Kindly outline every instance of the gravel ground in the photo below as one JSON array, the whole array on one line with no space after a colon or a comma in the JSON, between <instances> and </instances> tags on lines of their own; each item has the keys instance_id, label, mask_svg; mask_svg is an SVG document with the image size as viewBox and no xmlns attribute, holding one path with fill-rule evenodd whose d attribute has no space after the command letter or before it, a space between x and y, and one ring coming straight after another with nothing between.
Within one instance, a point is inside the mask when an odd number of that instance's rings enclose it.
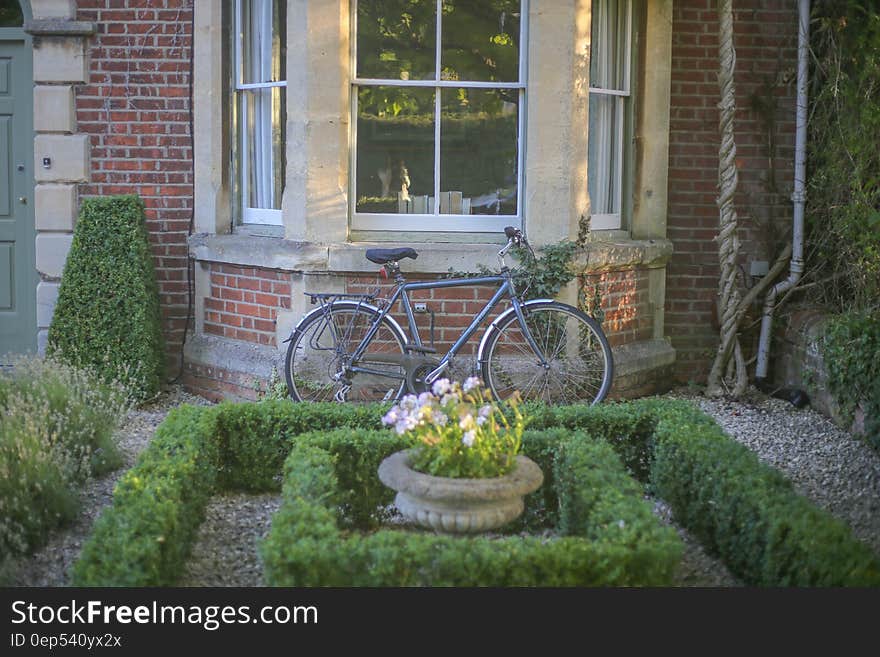
<instances>
[{"instance_id":1,"label":"gravel ground","mask_svg":"<svg viewBox=\"0 0 880 657\"><path fill-rule=\"evenodd\" d=\"M237 587L263 586L262 575L262 563L258 555L258 545L270 530L272 516L281 505L281 495L272 493L260 495L237 493L231 493L215 497L209 504L185 573L179 585L186 587L206 586Z\"/></svg>"},{"instance_id":2,"label":"gravel ground","mask_svg":"<svg viewBox=\"0 0 880 657\"><path fill-rule=\"evenodd\" d=\"M111 502L114 486L121 475L133 465L138 455L150 441L157 426L161 423L172 408L184 403L199 405L210 404L206 399L185 392L181 386L171 386L162 392L157 400L141 408L132 410L116 432L125 463L121 468L102 477L89 480L82 491L80 514L72 525L53 533L48 543L31 556L20 559L11 569L15 573L10 584L14 586L34 586L47 587L66 586L69 582L69 570L78 557L81 547L91 533L92 525L104 508Z\"/></svg>"},{"instance_id":3,"label":"gravel ground","mask_svg":"<svg viewBox=\"0 0 880 657\"><path fill-rule=\"evenodd\" d=\"M880 455L866 444L835 425L826 417L810 408L798 409L786 401L766 396L752 389L745 399L737 402L699 397L682 393L677 396L691 399L705 412L715 418L726 433L755 452L762 461L780 470L791 480L797 491L848 524L856 536L880 555Z\"/></svg>"},{"instance_id":4,"label":"gravel ground","mask_svg":"<svg viewBox=\"0 0 880 657\"><path fill-rule=\"evenodd\" d=\"M795 408L790 403L751 392L744 401L709 399L684 389L671 392L670 397L690 399L720 423L727 433L757 453L760 459L786 473L800 493L849 524L855 534L880 554L880 455L815 411ZM209 505L181 586L260 586L262 566L255 548L269 530L271 517L281 503L279 494L253 495L235 493L216 497ZM154 431L170 409L181 403L208 404L204 399L187 394L179 386L167 390L158 401L148 407L132 412L118 432L127 465L104 478L90 481L84 493L83 511L74 525L56 533L47 545L31 557L21 560L13 584L23 586L62 586L68 583L68 572L98 515L110 501L115 482L148 443ZM673 522L669 508L661 500L654 500L654 511L662 521L675 527L685 544L685 553L675 577L675 585L690 587L729 587L742 585L720 561L705 553L697 542Z\"/></svg>"}]
</instances>

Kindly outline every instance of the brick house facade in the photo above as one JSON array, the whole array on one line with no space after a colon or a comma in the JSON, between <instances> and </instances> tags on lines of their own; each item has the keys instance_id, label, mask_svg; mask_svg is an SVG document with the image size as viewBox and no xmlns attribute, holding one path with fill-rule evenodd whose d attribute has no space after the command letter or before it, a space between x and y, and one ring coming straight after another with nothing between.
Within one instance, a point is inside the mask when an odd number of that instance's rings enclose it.
<instances>
[{"instance_id":1,"label":"brick house facade","mask_svg":"<svg viewBox=\"0 0 880 657\"><path fill-rule=\"evenodd\" d=\"M229 28L229 2L183 0L33 1L26 28L34 42L35 100L41 89L69 93L74 113L68 123L36 123L35 172L42 158L86 140L80 173L36 176L37 263L49 237L63 260L79 197L135 192L144 198L159 283L172 375L183 361L183 381L192 389L212 397L254 397L267 380L269 368L283 356L283 339L307 307L302 291L363 291L383 284L363 257L364 247L385 241L409 245L413 233L360 231L348 224L347 171L333 171L332 162L348 162L348 120L344 110L326 109L351 87L345 68L349 49L348 1L291 0L287 5L288 78L297 80L297 91L287 90L287 165L282 227L237 227L230 183L224 35ZM575 261L581 283L601 291L604 322L618 365L614 394L632 397L705 375L715 340L717 125L717 18L712 0L647 0L633 3L633 94L628 204L618 226L594 228L591 242ZM522 129L528 185L519 215L536 245L576 236L581 214L590 215L585 173L587 96L581 89L589 68L590 1L529 0L528 121ZM746 261L770 260L789 223L794 134L794 76L797 39L797 8L782 0L744 0L736 5L739 197ZM427 277L492 263L493 238L465 233L452 241L418 237L420 260L411 270ZM448 289L424 299L437 314L437 341L442 347L485 295L481 290ZM40 332L44 336L61 272L57 264L49 271L40 270ZM74 56L74 71L43 75L39 58ZM64 218L52 231L39 231L41 211ZM39 200L66 193L59 207ZM190 306L193 312L184 347L184 331Z\"/></svg>"}]
</instances>

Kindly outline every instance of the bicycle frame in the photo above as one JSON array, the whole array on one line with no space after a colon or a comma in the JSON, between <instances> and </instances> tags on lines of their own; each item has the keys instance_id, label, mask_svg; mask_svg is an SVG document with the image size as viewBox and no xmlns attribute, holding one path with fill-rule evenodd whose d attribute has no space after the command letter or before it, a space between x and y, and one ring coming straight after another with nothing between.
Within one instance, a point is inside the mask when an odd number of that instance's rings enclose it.
<instances>
[{"instance_id":1,"label":"bicycle frame","mask_svg":"<svg viewBox=\"0 0 880 657\"><path fill-rule=\"evenodd\" d=\"M351 363L357 362L378 330L382 318L386 317L399 300L407 317L409 334L413 341L407 346L421 352L423 346L408 293L412 291L483 285L499 285L498 289L492 297L464 330L433 370L425 378L426 383L432 384L448 366L453 359L478 329L485 319L504 297L509 297L513 308L527 341L544 368L549 367L545 357L528 329L523 311L523 305L515 291L509 270L497 275L429 281L405 282L402 278L398 278L398 284L387 304L381 309L361 342L352 354ZM390 377L388 373L352 365L350 371Z\"/></svg>"}]
</instances>

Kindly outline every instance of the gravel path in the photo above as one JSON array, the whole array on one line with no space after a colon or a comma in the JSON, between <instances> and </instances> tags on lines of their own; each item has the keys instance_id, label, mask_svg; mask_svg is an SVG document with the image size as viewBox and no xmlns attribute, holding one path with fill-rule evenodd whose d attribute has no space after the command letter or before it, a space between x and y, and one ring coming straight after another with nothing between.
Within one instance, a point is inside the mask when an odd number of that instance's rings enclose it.
<instances>
[{"instance_id":1,"label":"gravel path","mask_svg":"<svg viewBox=\"0 0 880 657\"><path fill-rule=\"evenodd\" d=\"M10 585L50 587L65 586L69 584L69 571L79 555L80 549L91 533L92 526L103 510L111 502L114 486L123 473L133 465L137 457L150 441L157 426L163 421L170 410L181 404L208 405L207 400L183 391L182 386L171 386L160 394L157 400L141 408L132 410L117 431L119 445L123 455L124 463L122 467L102 477L88 480L81 494L81 511L73 524L53 533L48 543L32 555L20 559L9 569L14 572Z\"/></svg>"},{"instance_id":2,"label":"gravel path","mask_svg":"<svg viewBox=\"0 0 880 657\"><path fill-rule=\"evenodd\" d=\"M272 516L281 505L281 494L274 493L259 495L240 493L229 493L217 496L209 503L204 521L199 529L198 537L185 573L179 585L184 587L207 586L238 587L263 586L262 575L262 563L258 555L258 546L270 529Z\"/></svg>"},{"instance_id":3,"label":"gravel path","mask_svg":"<svg viewBox=\"0 0 880 657\"><path fill-rule=\"evenodd\" d=\"M797 491L848 524L856 536L880 555L880 455L865 443L839 428L823 415L809 408L797 409L788 402L752 391L745 400L737 402L699 397L690 397L703 411L715 418L726 433L758 454L759 459L783 472L792 482Z\"/></svg>"},{"instance_id":4,"label":"gravel path","mask_svg":"<svg viewBox=\"0 0 880 657\"><path fill-rule=\"evenodd\" d=\"M720 423L727 433L757 453L760 459L786 473L800 493L849 524L855 534L880 554L880 455L815 411L795 409L790 403L751 392L746 400L737 402L704 398L684 389L671 392L669 397L690 399ZM181 586L262 586L262 568L256 547L269 530L272 516L280 504L279 494L256 495L235 493L218 496L210 503ZM84 493L83 510L75 524L55 534L47 545L30 557L20 560L13 584L21 586L62 586L68 584L68 572L100 511L110 502L115 481L135 460L169 410L180 403L208 404L204 399L187 394L179 386L167 390L158 401L148 407L132 412L118 432L126 461L125 467L103 478L90 481ZM742 585L720 561L706 554L697 542L673 522L669 508L662 501L654 500L654 511L662 521L676 528L685 545L685 553L675 577L676 586L727 587Z\"/></svg>"}]
</instances>

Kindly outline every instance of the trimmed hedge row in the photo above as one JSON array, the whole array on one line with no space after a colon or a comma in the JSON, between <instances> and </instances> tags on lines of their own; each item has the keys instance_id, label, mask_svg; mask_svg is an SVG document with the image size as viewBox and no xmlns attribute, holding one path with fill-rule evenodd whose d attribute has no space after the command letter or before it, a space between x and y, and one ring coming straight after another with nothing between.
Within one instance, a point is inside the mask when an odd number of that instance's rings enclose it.
<instances>
[{"instance_id":1,"label":"trimmed hedge row","mask_svg":"<svg viewBox=\"0 0 880 657\"><path fill-rule=\"evenodd\" d=\"M615 479L615 489L625 498L637 489L610 474L606 452L593 452L601 439L611 446L628 471L671 505L677 520L725 560L733 572L751 585L880 585L880 563L868 547L855 539L845 525L799 496L777 471L761 464L748 449L724 435L714 421L686 402L663 400L640 401L591 407L536 408L530 428L524 436L524 450L544 471L546 485L526 499L526 513L512 531L559 526L595 538L590 528L613 524L616 504L624 503L606 495L600 503L592 497L608 487L605 476ZM383 408L273 401L181 410L170 415L134 469L127 473L110 507L101 518L74 571L74 585L146 586L173 582L182 567L209 495L226 488L257 490L279 489L287 455L314 476L308 504L301 508L286 503L273 524L297 537L315 522L334 534L349 526L374 528L381 519L375 512L376 500L390 502L391 494L372 476L382 457L401 447L390 431L368 442L364 430L379 429ZM461 539L420 538L406 548L420 555L403 558L399 566L383 562L404 545L400 532L379 531L359 543L351 558L373 562L375 581L415 581L417 575L401 573L433 550L452 550L443 542ZM480 543L466 562L472 574L456 575L444 569L442 555L434 554L437 581L483 581L478 574L524 558L517 550L489 555L489 548ZM600 545L588 548L563 547L556 556L563 560L596 559ZM604 464L581 485L570 477L584 462ZM322 495L335 496L343 511L330 526ZM319 427L326 432L319 447L299 435ZM334 460L331 485L318 465L331 456ZM581 441L587 454L568 438L575 430L594 439ZM595 516L589 525L577 525L588 509ZM272 576L277 582L296 577L280 572ZM288 467L285 487L298 477ZM331 433L331 429L349 426L357 431ZM292 447L312 450L309 456L290 451ZM607 581L622 581L603 571ZM304 534L299 550L309 546ZM637 570L643 565L630 563L625 566Z\"/></svg>"},{"instance_id":2,"label":"trimmed hedge row","mask_svg":"<svg viewBox=\"0 0 880 657\"><path fill-rule=\"evenodd\" d=\"M560 509L559 539L512 535L494 538L439 536L424 532L384 529L366 534L343 531L348 523L362 530L376 526L375 509L391 503L394 492L379 484L375 472L382 459L406 445L387 430L302 434L285 462L284 500L263 548L267 584L285 586L588 586L668 585L681 555L682 545L673 529L661 526L643 498L642 488L629 476L611 447L582 433L569 433L554 445L552 463L544 464L554 470ZM532 445L539 446L537 457L548 456L547 433L524 434L523 451L530 455ZM379 485L349 488L354 476L359 484L364 472Z\"/></svg>"},{"instance_id":3,"label":"trimmed hedge row","mask_svg":"<svg viewBox=\"0 0 880 657\"><path fill-rule=\"evenodd\" d=\"M379 427L378 410L331 404L298 405L283 401L269 401L256 404L223 404L213 407L183 406L172 411L158 429L148 448L141 454L136 465L121 478L114 492L113 504L100 517L73 570L73 586L152 586L173 584L182 572L209 498L219 490L230 489L261 490L279 489L281 465L290 449L292 437L319 424L329 427L365 425Z\"/></svg>"},{"instance_id":4,"label":"trimmed hedge row","mask_svg":"<svg viewBox=\"0 0 880 657\"><path fill-rule=\"evenodd\" d=\"M868 547L855 539L847 526L793 491L792 485L777 470L761 463L753 452L724 435L719 426L689 404L656 404L652 405L658 417L651 480L654 489L671 507L677 520L699 539L708 550L721 556L731 570L749 584L771 586L853 586L880 585L880 562Z\"/></svg>"}]
</instances>

